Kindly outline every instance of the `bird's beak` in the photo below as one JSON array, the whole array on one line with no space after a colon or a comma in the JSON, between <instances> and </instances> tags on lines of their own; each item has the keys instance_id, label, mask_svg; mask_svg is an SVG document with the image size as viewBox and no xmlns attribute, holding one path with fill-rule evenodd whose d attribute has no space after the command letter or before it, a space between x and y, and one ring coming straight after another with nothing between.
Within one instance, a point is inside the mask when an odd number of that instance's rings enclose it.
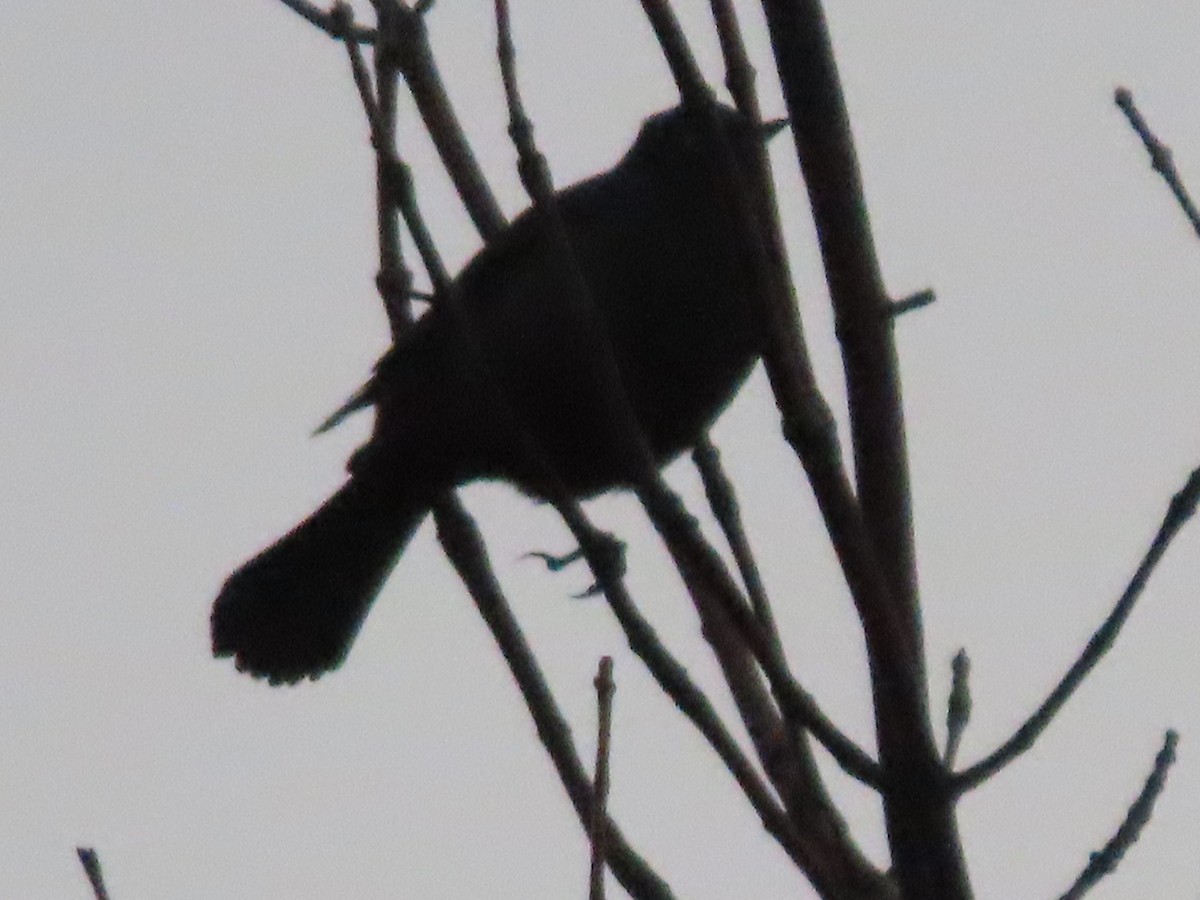
<instances>
[{"instance_id":1,"label":"bird's beak","mask_svg":"<svg viewBox=\"0 0 1200 900\"><path fill-rule=\"evenodd\" d=\"M788 118L784 117L763 122L761 126L761 133L765 142L768 142L790 124Z\"/></svg>"}]
</instances>

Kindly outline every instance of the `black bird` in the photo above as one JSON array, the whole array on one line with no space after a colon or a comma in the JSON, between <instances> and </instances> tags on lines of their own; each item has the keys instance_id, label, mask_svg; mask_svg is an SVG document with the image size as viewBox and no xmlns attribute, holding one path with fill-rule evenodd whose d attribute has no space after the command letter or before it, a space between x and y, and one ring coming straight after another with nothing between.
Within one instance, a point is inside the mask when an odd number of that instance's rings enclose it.
<instances>
[{"instance_id":1,"label":"black bird","mask_svg":"<svg viewBox=\"0 0 1200 900\"><path fill-rule=\"evenodd\" d=\"M239 669L280 684L318 676L341 665L377 593L438 493L478 478L505 478L533 496L546 496L545 485L506 432L492 385L468 364L461 331L437 304L381 359L371 380L322 427L323 431L360 407L375 406L373 436L350 458L346 484L308 518L229 577L214 604L211 621L213 653L233 657ZM606 328L625 391L656 460L662 465L693 444L729 402L754 364L762 342L731 208L720 199L717 162L697 114L679 107L648 118L631 148L614 168L560 191L558 206L590 292ZM633 475L611 448L581 331L563 297L566 281L540 219L528 209L466 265L453 284L492 374L569 491L583 498L630 483ZM779 128L756 129L735 110L721 106L719 117L740 166L748 171L759 142Z\"/></svg>"}]
</instances>

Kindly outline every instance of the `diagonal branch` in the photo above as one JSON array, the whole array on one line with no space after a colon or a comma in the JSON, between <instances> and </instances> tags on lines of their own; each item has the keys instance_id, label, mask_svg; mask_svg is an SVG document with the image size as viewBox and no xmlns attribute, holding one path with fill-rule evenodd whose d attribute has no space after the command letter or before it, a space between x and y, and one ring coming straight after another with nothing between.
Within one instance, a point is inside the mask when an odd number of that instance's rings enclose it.
<instances>
[{"instance_id":1,"label":"diagonal branch","mask_svg":"<svg viewBox=\"0 0 1200 900\"><path fill-rule=\"evenodd\" d=\"M1118 87L1114 95L1114 102L1126 116L1131 126L1140 137L1150 157L1152 167L1164 180L1196 233L1200 237L1200 214L1192 200L1174 164L1172 151L1151 130L1134 103L1132 93L1128 88Z\"/></svg>"},{"instance_id":2,"label":"diagonal branch","mask_svg":"<svg viewBox=\"0 0 1200 900\"><path fill-rule=\"evenodd\" d=\"M98 855L94 848L78 847L77 854L87 876L96 900L109 900L109 894L106 887Z\"/></svg>"},{"instance_id":3,"label":"diagonal branch","mask_svg":"<svg viewBox=\"0 0 1200 900\"><path fill-rule=\"evenodd\" d=\"M433 507L439 540L469 592L503 654L533 719L539 738L546 749L581 822L587 827L595 804L595 792L575 747L570 729L557 704L533 653L488 564L483 542L473 521L451 494ZM614 874L628 893L637 900L670 900L674 896L669 887L627 842L614 822L607 818L605 828L606 859Z\"/></svg>"},{"instance_id":4,"label":"diagonal branch","mask_svg":"<svg viewBox=\"0 0 1200 900\"><path fill-rule=\"evenodd\" d=\"M348 32L342 26L341 14L336 11L342 3L336 3L330 12L326 12L307 0L280 0L281 3L303 18L335 39L344 40L351 36L355 42L369 44L375 42L376 32L372 29L355 26Z\"/></svg>"},{"instance_id":5,"label":"diagonal branch","mask_svg":"<svg viewBox=\"0 0 1200 900\"><path fill-rule=\"evenodd\" d=\"M831 414L817 388L800 331L789 284L783 283L755 212L737 174L731 150L714 120L710 122L715 146L721 151L722 189L736 211L743 248L751 260L755 294L763 301L768 320L765 326L768 346L764 359L777 396L786 395L787 400L780 403L789 437L804 447L802 458L831 533L846 538L834 541L854 596L887 597L858 508L841 466ZM746 605L729 603L726 607L780 695L781 706L793 708L802 723L824 744L849 773L871 784L880 784L878 768L828 730L822 716L799 694L792 692L795 685L782 662L772 654ZM699 111L711 113L712 98L669 6L662 0L641 0L685 99ZM893 633L898 626L886 601L860 605L860 615L879 619L874 630ZM693 556L693 566L724 571L715 555ZM905 663L895 646L889 661L897 668ZM682 527L685 523L664 517L663 527ZM893 678L888 682L902 688L903 683Z\"/></svg>"},{"instance_id":6,"label":"diagonal branch","mask_svg":"<svg viewBox=\"0 0 1200 900\"><path fill-rule=\"evenodd\" d=\"M397 0L387 0L388 12L380 21L380 29L386 33L386 42L393 54L395 63L404 78L429 135L478 232L487 240L494 238L504 226L505 218L459 122L439 72L429 40L423 13L429 4L418 4L412 9Z\"/></svg>"},{"instance_id":7,"label":"diagonal branch","mask_svg":"<svg viewBox=\"0 0 1200 900\"><path fill-rule=\"evenodd\" d=\"M915 896L969 897L970 885L928 713L912 539L907 464L896 362L886 298L880 283L844 101L820 0L764 0L763 6L820 238L846 369L857 478L857 496L846 477L835 427L807 356L790 282L779 276L780 266L766 264L774 248L743 214L743 237L762 277L762 296L769 343L763 356L788 439L806 470L861 620L870 663L880 755L889 787L883 796L896 878L903 892ZM704 95L699 74L680 49L665 2L642 0L687 103Z\"/></svg>"},{"instance_id":8,"label":"diagonal branch","mask_svg":"<svg viewBox=\"0 0 1200 900\"><path fill-rule=\"evenodd\" d=\"M701 476L708 502L729 544L756 617L767 638L782 652L782 646L768 597L741 520L740 512L732 484L721 465L719 452L706 435L693 449L692 459Z\"/></svg>"},{"instance_id":9,"label":"diagonal branch","mask_svg":"<svg viewBox=\"0 0 1200 900\"><path fill-rule=\"evenodd\" d=\"M1006 742L986 758L953 777L951 786L954 794L961 794L978 786L1031 747L1071 696L1111 647L1146 586L1155 568L1179 531L1195 512L1200 498L1200 467L1192 472L1184 486L1173 496L1162 524L1132 578L1108 617L1088 642L1082 653L1042 704Z\"/></svg>"},{"instance_id":10,"label":"diagonal branch","mask_svg":"<svg viewBox=\"0 0 1200 900\"><path fill-rule=\"evenodd\" d=\"M1149 821L1156 801L1165 786L1166 777L1169 769L1174 762L1178 735L1173 731L1167 731L1163 745L1156 758L1153 770L1138 797L1131 806L1122 824L1101 851L1092 854L1088 864L1069 890L1061 896L1060 900L1079 900L1117 867L1124 854L1138 839L1142 830Z\"/></svg>"},{"instance_id":11,"label":"diagonal branch","mask_svg":"<svg viewBox=\"0 0 1200 900\"><path fill-rule=\"evenodd\" d=\"M791 822L728 730L702 690L691 678L686 669L662 643L652 627L640 613L619 582L612 590L606 590L606 597L633 650L676 706L692 723L715 751L756 811L765 830L774 837L798 865L803 865L806 851Z\"/></svg>"}]
</instances>

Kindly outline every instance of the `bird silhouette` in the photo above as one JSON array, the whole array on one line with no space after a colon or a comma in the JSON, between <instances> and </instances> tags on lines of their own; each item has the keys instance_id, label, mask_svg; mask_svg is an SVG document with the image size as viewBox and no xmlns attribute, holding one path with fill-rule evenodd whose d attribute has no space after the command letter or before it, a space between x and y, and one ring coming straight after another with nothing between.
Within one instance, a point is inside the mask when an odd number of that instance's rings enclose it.
<instances>
[{"instance_id":1,"label":"bird silhouette","mask_svg":"<svg viewBox=\"0 0 1200 900\"><path fill-rule=\"evenodd\" d=\"M589 374L587 336L563 297L569 283L550 236L535 211L528 209L471 260L454 280L454 288L487 364L488 377L470 364L464 332L437 302L380 360L369 382L318 430L331 427L359 408L375 407L374 433L349 461L347 482L314 513L227 578L210 617L214 654L233 657L239 669L278 684L316 677L341 665L383 584L439 492L478 479L504 479L537 498L550 492L543 473L523 452L496 400L496 386L569 492L582 498L629 484L635 475L608 435L599 380ZM608 337L626 395L656 461L663 465L695 442L735 395L757 358L763 339L749 294L749 275L731 206L721 197L719 166L698 114L679 106L646 119L633 145L613 168L558 192L557 206ZM740 168L752 166L763 137L779 128L757 128L731 108L720 106L718 117Z\"/></svg>"}]
</instances>

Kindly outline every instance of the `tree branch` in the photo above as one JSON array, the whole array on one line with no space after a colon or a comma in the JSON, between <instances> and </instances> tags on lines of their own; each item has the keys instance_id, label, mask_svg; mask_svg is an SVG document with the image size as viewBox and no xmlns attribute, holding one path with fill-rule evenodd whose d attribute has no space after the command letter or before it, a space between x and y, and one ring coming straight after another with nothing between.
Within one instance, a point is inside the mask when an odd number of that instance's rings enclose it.
<instances>
[{"instance_id":1,"label":"tree branch","mask_svg":"<svg viewBox=\"0 0 1200 900\"><path fill-rule=\"evenodd\" d=\"M1184 486L1174 495L1157 533L1129 583L1106 620L1093 635L1079 657L1041 705L1004 744L984 759L953 777L950 786L956 795L978 786L1031 747L1079 686L1112 646L1124 624L1144 590L1156 566L1179 531L1195 512L1200 498L1200 467L1192 472Z\"/></svg>"},{"instance_id":2,"label":"tree branch","mask_svg":"<svg viewBox=\"0 0 1200 900\"><path fill-rule=\"evenodd\" d=\"M1101 851L1092 854L1088 864L1069 890L1061 896L1060 900L1079 900L1117 867L1124 854L1138 839L1142 830L1149 821L1156 801L1164 788L1168 770L1174 762L1178 736L1174 731L1168 731L1165 736L1164 743L1156 758L1153 770L1138 797L1131 806L1121 826Z\"/></svg>"},{"instance_id":3,"label":"tree branch","mask_svg":"<svg viewBox=\"0 0 1200 900\"><path fill-rule=\"evenodd\" d=\"M693 449L692 460L700 474L708 502L729 544L756 617L766 636L782 653L782 646L768 597L742 523L739 509L732 483L726 475L721 465L719 452L706 435Z\"/></svg>"},{"instance_id":4,"label":"tree branch","mask_svg":"<svg viewBox=\"0 0 1200 900\"><path fill-rule=\"evenodd\" d=\"M1162 177L1173 194L1196 234L1200 237L1200 214L1193 202L1174 164L1172 151L1151 130L1140 112L1135 105L1131 91L1123 87L1117 87L1114 96L1114 102L1126 116L1131 126L1140 137L1150 157L1152 167Z\"/></svg>"},{"instance_id":5,"label":"tree branch","mask_svg":"<svg viewBox=\"0 0 1200 900\"><path fill-rule=\"evenodd\" d=\"M356 43L372 44L376 38L376 32L372 29L355 26L348 32L341 27L339 17L335 11L325 12L307 0L280 0L281 3L330 36L339 40L346 40L351 37Z\"/></svg>"},{"instance_id":6,"label":"tree branch","mask_svg":"<svg viewBox=\"0 0 1200 900\"><path fill-rule=\"evenodd\" d=\"M451 494L435 504L434 510L439 539L460 578L466 586L508 664L533 720L540 740L546 749L582 824L587 831L596 802L592 785L575 748L570 729L558 706L530 647L488 564L483 541L470 517ZM609 819L605 827L608 864L621 884L636 900L671 900L674 896L669 887L626 841L616 824Z\"/></svg>"},{"instance_id":7,"label":"tree branch","mask_svg":"<svg viewBox=\"0 0 1200 900\"><path fill-rule=\"evenodd\" d=\"M613 662L611 657L605 655L600 661L597 675L594 681L597 692L597 755L593 791L593 807L589 831L591 835L592 851L589 881L589 900L604 900L604 869L607 857L606 807L609 785L609 769L612 703L615 687L612 674Z\"/></svg>"},{"instance_id":8,"label":"tree branch","mask_svg":"<svg viewBox=\"0 0 1200 900\"><path fill-rule=\"evenodd\" d=\"M97 852L93 848L77 847L77 854L94 893L96 900L109 900L109 895L105 885L100 862Z\"/></svg>"}]
</instances>

